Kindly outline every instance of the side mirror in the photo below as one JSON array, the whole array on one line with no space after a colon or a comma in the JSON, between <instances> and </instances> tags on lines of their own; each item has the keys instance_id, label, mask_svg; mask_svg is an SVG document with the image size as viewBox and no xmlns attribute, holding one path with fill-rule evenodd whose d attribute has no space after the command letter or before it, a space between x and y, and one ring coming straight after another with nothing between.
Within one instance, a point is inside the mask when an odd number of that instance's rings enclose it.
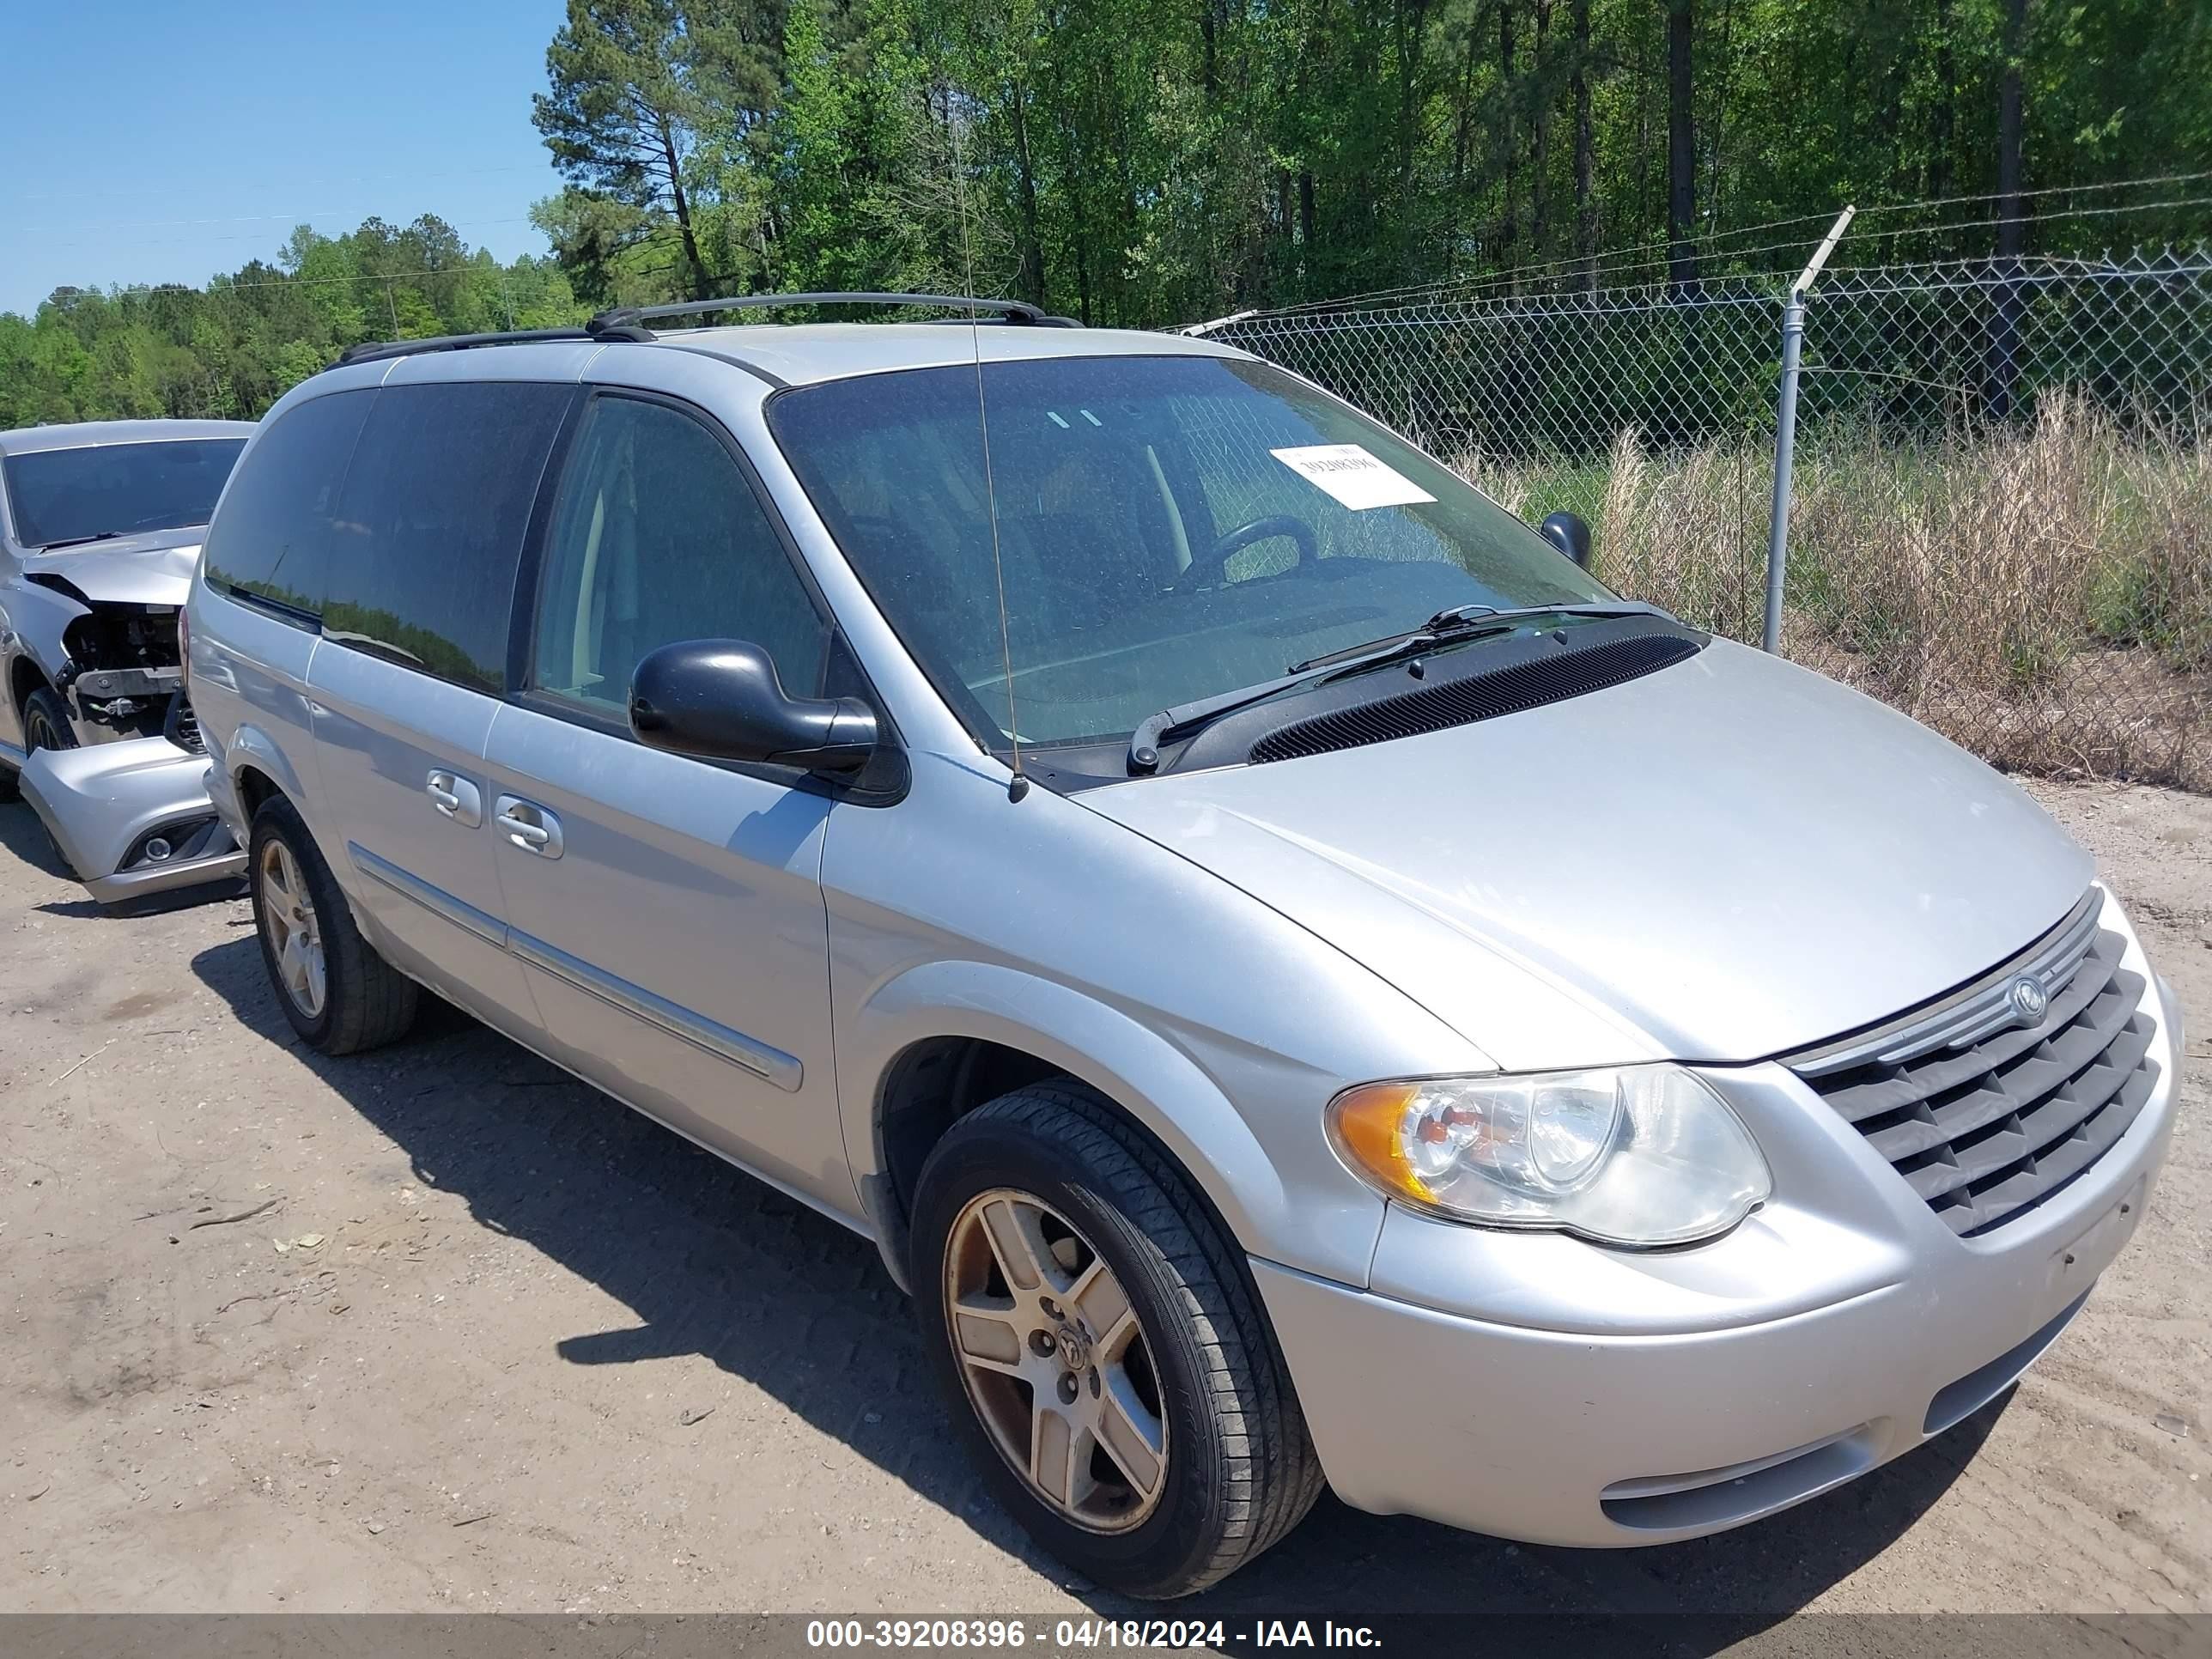
<instances>
[{"instance_id":1,"label":"side mirror","mask_svg":"<svg viewBox=\"0 0 2212 1659\"><path fill-rule=\"evenodd\" d=\"M1587 569L1590 562L1592 540L1589 525L1577 514L1561 510L1546 517L1539 527L1540 532L1581 568Z\"/></svg>"},{"instance_id":2,"label":"side mirror","mask_svg":"<svg viewBox=\"0 0 2212 1659\"><path fill-rule=\"evenodd\" d=\"M786 695L768 653L750 642L726 639L684 641L662 647L645 656L632 676L629 723L641 741L657 749L702 757L792 766L823 773L851 773L864 766L878 744L875 713L859 699L793 699Z\"/></svg>"}]
</instances>

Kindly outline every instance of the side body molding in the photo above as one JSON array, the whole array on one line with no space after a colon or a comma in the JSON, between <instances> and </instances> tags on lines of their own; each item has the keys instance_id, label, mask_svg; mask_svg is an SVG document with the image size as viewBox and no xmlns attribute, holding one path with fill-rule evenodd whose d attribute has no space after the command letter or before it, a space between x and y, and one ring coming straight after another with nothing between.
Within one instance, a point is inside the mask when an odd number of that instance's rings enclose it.
<instances>
[{"instance_id":1,"label":"side body molding","mask_svg":"<svg viewBox=\"0 0 2212 1659\"><path fill-rule=\"evenodd\" d=\"M349 840L346 853L357 869L455 926L630 1015L758 1076L787 1093L798 1091L804 1075L799 1060L569 954L471 905Z\"/></svg>"}]
</instances>

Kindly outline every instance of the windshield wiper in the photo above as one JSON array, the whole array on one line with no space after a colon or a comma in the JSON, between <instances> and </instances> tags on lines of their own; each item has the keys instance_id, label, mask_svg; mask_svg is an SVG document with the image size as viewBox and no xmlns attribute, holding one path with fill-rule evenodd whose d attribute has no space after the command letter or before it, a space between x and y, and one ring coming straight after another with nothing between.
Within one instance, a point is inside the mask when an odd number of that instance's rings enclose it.
<instances>
[{"instance_id":1,"label":"windshield wiper","mask_svg":"<svg viewBox=\"0 0 2212 1659\"><path fill-rule=\"evenodd\" d=\"M1302 664L1284 675L1180 704L1148 715L1141 726L1128 735L1128 769L1132 772L1152 772L1159 763L1159 746L1214 720L1299 686L1325 686L1328 681L1389 661L1401 653L1396 641L1360 657L1344 657L1327 664Z\"/></svg>"},{"instance_id":2,"label":"windshield wiper","mask_svg":"<svg viewBox=\"0 0 2212 1659\"><path fill-rule=\"evenodd\" d=\"M1284 676L1164 709L1147 718L1131 735L1127 765L1133 776L1158 769L1160 744L1189 733L1218 718L1300 686L1321 684L1426 653L1438 646L1480 636L1535 616L1569 615L1598 617L1665 613L1645 603L1612 603L1550 605L1501 609L1473 603L1438 611L1420 628L1370 641L1292 665Z\"/></svg>"},{"instance_id":3,"label":"windshield wiper","mask_svg":"<svg viewBox=\"0 0 2212 1659\"><path fill-rule=\"evenodd\" d=\"M40 544L37 550L43 553L120 538L125 532L114 530L108 530L86 535L64 538Z\"/></svg>"},{"instance_id":4,"label":"windshield wiper","mask_svg":"<svg viewBox=\"0 0 2212 1659\"><path fill-rule=\"evenodd\" d=\"M1644 614L1663 615L1657 608L1640 602L1620 602L1539 605L1501 609L1480 604L1461 605L1438 611L1419 628L1356 645L1292 666L1292 674L1345 662L1389 661L1390 656L1378 653L1413 654L1447 641L1477 635L1530 618L1551 616L1577 616L1599 618Z\"/></svg>"},{"instance_id":5,"label":"windshield wiper","mask_svg":"<svg viewBox=\"0 0 2212 1659\"><path fill-rule=\"evenodd\" d=\"M1133 775L1152 772L1158 767L1159 744L1192 732L1221 716L1259 702L1291 689L1325 684L1408 655L1407 636L1399 636L1376 647L1295 666L1283 676L1164 709L1148 717L1131 735L1127 766ZM1426 634L1418 635L1424 649L1436 641Z\"/></svg>"}]
</instances>

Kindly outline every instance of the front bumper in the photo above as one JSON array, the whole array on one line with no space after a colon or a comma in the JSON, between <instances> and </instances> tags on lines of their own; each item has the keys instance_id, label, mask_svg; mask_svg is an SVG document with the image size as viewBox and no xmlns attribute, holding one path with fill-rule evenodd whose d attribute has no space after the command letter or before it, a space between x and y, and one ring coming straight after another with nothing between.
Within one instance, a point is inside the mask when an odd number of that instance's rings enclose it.
<instances>
[{"instance_id":1,"label":"front bumper","mask_svg":"<svg viewBox=\"0 0 2212 1659\"><path fill-rule=\"evenodd\" d=\"M2029 1215L1971 1240L1952 1235L1841 1118L1808 1095L1797 1104L1798 1144L1762 1139L1777 1166L1778 1200L1711 1245L1643 1255L1598 1249L1559 1235L1487 1232L1391 1211L1364 1291L1254 1259L1254 1271L1331 1486L1350 1504L1533 1542L1600 1547L1668 1542L1722 1531L1803 1502L1923 1443L1999 1395L2059 1335L2135 1230L2172 1136L2181 1019L2169 990L2154 981L2160 1077L2130 1130L2097 1163ZM1773 1066L1744 1069L1735 1086L1786 1092L1802 1086ZM1783 1197L1793 1187L1814 1194L1802 1209Z\"/></svg>"},{"instance_id":2,"label":"front bumper","mask_svg":"<svg viewBox=\"0 0 2212 1659\"><path fill-rule=\"evenodd\" d=\"M190 753L164 738L148 737L64 750L40 750L28 756L20 773L22 789L77 877L96 899L109 902L243 875L246 856L210 801L208 757ZM154 857L148 846L158 835L170 848L167 857Z\"/></svg>"}]
</instances>

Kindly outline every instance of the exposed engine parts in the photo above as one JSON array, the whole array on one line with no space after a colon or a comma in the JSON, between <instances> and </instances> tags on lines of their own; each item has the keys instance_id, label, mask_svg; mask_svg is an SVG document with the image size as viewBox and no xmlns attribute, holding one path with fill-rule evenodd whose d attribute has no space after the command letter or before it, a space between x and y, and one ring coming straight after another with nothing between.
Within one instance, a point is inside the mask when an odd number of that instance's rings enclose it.
<instances>
[{"instance_id":1,"label":"exposed engine parts","mask_svg":"<svg viewBox=\"0 0 2212 1659\"><path fill-rule=\"evenodd\" d=\"M70 622L63 635L68 655L55 687L66 698L74 697L81 718L133 737L160 734L185 681L178 647L176 606L91 602L88 612Z\"/></svg>"}]
</instances>

